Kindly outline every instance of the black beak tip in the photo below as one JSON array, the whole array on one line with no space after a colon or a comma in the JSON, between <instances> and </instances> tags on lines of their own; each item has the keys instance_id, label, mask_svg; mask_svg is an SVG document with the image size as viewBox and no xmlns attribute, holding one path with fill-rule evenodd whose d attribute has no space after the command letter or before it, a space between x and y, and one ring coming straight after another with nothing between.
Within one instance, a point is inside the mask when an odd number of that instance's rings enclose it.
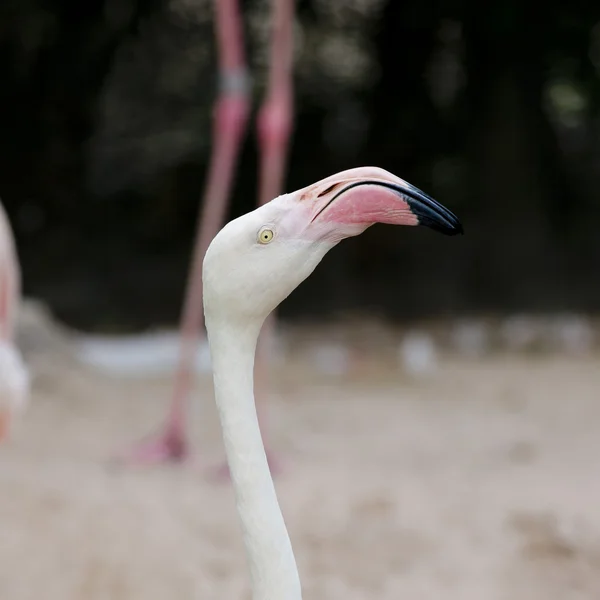
<instances>
[{"instance_id":1,"label":"black beak tip","mask_svg":"<svg viewBox=\"0 0 600 600\"><path fill-rule=\"evenodd\" d=\"M464 230L462 224L457 219L451 221L444 219L432 218L428 216L424 217L418 216L418 224L421 226L425 226L439 233L449 236L464 235Z\"/></svg>"},{"instance_id":2,"label":"black beak tip","mask_svg":"<svg viewBox=\"0 0 600 600\"><path fill-rule=\"evenodd\" d=\"M464 235L464 230L462 225L458 219L456 219L456 221L451 225L453 226L448 227L444 233L447 233L445 234L451 236L458 235Z\"/></svg>"},{"instance_id":3,"label":"black beak tip","mask_svg":"<svg viewBox=\"0 0 600 600\"><path fill-rule=\"evenodd\" d=\"M415 198L409 198L408 201L411 211L417 218L419 225L425 226L445 235L451 236L464 234L464 230L462 225L456 215L439 203L421 192L422 196Z\"/></svg>"}]
</instances>

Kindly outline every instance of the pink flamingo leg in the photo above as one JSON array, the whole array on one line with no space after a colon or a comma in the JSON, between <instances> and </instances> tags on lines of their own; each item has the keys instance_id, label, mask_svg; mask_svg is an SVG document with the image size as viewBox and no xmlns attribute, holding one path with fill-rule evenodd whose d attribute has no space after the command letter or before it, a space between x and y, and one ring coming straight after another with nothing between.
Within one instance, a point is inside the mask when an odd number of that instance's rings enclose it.
<instances>
[{"instance_id":1,"label":"pink flamingo leg","mask_svg":"<svg viewBox=\"0 0 600 600\"><path fill-rule=\"evenodd\" d=\"M250 104L248 79L243 47L243 37L240 14L237 0L215 0L217 35L221 81L221 89L215 106L213 132L213 148L201 214L199 219L181 324L181 345L179 362L170 409L165 427L158 436L142 442L124 454L121 458L129 462L145 464L183 460L188 455L188 443L185 430L186 410L192 386L194 358L203 321L202 286L202 264L206 249L224 222L236 164L248 120Z\"/></svg>"},{"instance_id":2,"label":"pink flamingo leg","mask_svg":"<svg viewBox=\"0 0 600 600\"><path fill-rule=\"evenodd\" d=\"M275 5L268 88L266 98L259 112L257 125L260 150L259 205L265 204L282 193L293 121L293 88L292 81L294 0L276 0ZM268 447L265 422L265 396L269 385L268 348L276 327L276 316L272 313L264 324L258 343L255 370L255 396L261 431L267 454L267 458L273 475L281 470L280 464ZM229 477L228 468L226 464L219 467L217 473L219 477Z\"/></svg>"}]
</instances>

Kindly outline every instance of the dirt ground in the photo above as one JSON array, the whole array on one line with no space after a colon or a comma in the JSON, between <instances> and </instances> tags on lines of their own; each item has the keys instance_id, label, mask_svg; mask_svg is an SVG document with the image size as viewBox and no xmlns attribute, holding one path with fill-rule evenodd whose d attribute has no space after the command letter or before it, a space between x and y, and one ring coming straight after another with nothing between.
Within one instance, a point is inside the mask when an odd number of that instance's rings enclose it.
<instances>
[{"instance_id":1,"label":"dirt ground","mask_svg":"<svg viewBox=\"0 0 600 600\"><path fill-rule=\"evenodd\" d=\"M499 355L482 359L442 359L437 370L426 378L410 379L383 356L374 356L346 378L316 373L306 361L294 357L276 369L268 409L270 437L285 466L276 484L301 572L305 599L368 600L593 600L600 599L600 354L583 357ZM0 450L0 600L248 600L248 578L231 487L211 481L206 471L223 456L209 376L199 376L191 418L196 462L181 466L140 469L118 468L108 460L113 451L156 428L172 383L168 376L137 380L111 377L78 364L48 338L25 352L35 374L33 400L12 441Z\"/></svg>"}]
</instances>

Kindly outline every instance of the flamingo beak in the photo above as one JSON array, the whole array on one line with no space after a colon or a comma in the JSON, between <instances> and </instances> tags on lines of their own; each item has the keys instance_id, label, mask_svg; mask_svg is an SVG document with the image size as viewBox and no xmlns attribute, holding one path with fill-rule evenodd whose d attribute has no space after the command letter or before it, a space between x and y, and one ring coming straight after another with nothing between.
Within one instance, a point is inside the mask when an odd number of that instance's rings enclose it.
<instances>
[{"instance_id":1,"label":"flamingo beak","mask_svg":"<svg viewBox=\"0 0 600 600\"><path fill-rule=\"evenodd\" d=\"M345 172L320 182L314 190L316 195L315 207L311 222L316 220L348 225L367 227L376 223L384 223L398 225L423 225L446 235L463 234L463 227L456 215L432 198L411 184L382 169L364 167Z\"/></svg>"}]
</instances>

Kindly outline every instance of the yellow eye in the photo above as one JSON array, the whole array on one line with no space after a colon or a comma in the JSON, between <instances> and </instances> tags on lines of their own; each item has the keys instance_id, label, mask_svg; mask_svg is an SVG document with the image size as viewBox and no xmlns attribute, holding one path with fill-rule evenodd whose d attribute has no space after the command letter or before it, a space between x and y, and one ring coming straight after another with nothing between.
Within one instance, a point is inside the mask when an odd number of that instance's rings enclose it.
<instances>
[{"instance_id":1,"label":"yellow eye","mask_svg":"<svg viewBox=\"0 0 600 600\"><path fill-rule=\"evenodd\" d=\"M273 230L266 228L265 229L261 229L259 233L258 238L259 243L263 244L267 244L271 242L274 236Z\"/></svg>"}]
</instances>

